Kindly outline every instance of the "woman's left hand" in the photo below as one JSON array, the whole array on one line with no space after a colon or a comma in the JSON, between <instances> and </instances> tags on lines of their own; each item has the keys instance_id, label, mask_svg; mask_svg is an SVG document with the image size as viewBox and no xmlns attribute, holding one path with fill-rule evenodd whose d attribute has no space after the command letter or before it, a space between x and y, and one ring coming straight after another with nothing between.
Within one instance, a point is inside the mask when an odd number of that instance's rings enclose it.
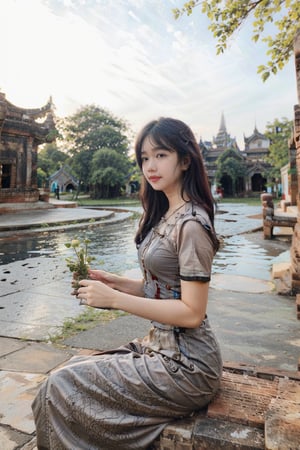
<instances>
[{"instance_id":1,"label":"woman's left hand","mask_svg":"<svg viewBox=\"0 0 300 450\"><path fill-rule=\"evenodd\" d=\"M80 286L77 290L76 297L80 300L80 304L87 305L96 308L102 308L107 309L112 308L113 300L115 293L113 289L100 281L92 280L82 280L79 282Z\"/></svg>"}]
</instances>

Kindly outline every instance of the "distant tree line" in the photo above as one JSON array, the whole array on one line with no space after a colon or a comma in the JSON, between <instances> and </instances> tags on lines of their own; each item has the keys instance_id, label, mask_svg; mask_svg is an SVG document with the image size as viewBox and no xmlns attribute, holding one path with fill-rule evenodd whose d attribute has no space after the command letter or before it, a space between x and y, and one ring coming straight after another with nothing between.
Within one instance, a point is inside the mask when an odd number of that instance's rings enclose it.
<instances>
[{"instance_id":1,"label":"distant tree line","mask_svg":"<svg viewBox=\"0 0 300 450\"><path fill-rule=\"evenodd\" d=\"M40 186L46 184L49 177L61 167L66 164L71 168L74 175L79 180L79 185L76 197L82 192L87 193L94 199L119 197L125 193L126 186L133 186L133 190L138 189L140 180L140 173L133 157L130 153L130 128L126 122L113 116L109 111L94 105L87 105L79 109L74 115L58 120L57 126L59 133L59 138L56 143L44 145L38 156L38 176ZM280 179L280 170L289 160L288 140L291 136L293 123L286 118L281 118L267 124L265 134L270 139L270 151L266 161L270 169L263 175L269 180ZM244 160L240 157L234 148L229 148L222 153L217 162L217 169L216 176L219 181L225 173L230 176L235 187L238 179L245 175L246 167Z\"/></svg>"}]
</instances>

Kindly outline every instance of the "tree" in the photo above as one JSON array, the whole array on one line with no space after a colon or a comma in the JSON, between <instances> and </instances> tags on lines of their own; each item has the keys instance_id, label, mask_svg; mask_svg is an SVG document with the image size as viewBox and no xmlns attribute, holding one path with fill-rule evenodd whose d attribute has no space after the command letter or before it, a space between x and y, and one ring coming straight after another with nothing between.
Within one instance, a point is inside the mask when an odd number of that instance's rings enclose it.
<instances>
[{"instance_id":1,"label":"tree","mask_svg":"<svg viewBox=\"0 0 300 450\"><path fill-rule=\"evenodd\" d=\"M107 148L103 148L95 153L93 157L92 164L91 180L94 185L93 194L93 198L110 198L118 196L121 194L121 190L129 179L129 171L131 164L129 159L125 156L120 154L116 151Z\"/></svg>"},{"instance_id":2,"label":"tree","mask_svg":"<svg viewBox=\"0 0 300 450\"><path fill-rule=\"evenodd\" d=\"M207 15L211 23L209 27L213 35L217 40L217 54L223 53L227 47L227 43L230 37L251 17L254 19L252 25L253 29L252 38L254 42L261 40L267 44L268 49L266 53L269 58L266 65L262 65L258 66L257 72L261 74L263 82L269 77L271 73L276 74L278 70L283 68L288 61L293 51L293 44L296 33L299 29L300 17L300 4L299 0L203 0L192 0L184 3L182 7L173 9L174 18L178 18L183 14L191 15L195 6L201 6L203 13ZM273 37L269 35L264 36L265 29L271 22L277 31Z\"/></svg>"},{"instance_id":3,"label":"tree","mask_svg":"<svg viewBox=\"0 0 300 450\"><path fill-rule=\"evenodd\" d=\"M58 149L56 143L49 144L45 144L38 153L38 175L39 185L43 185L50 176L62 167L68 158L68 155Z\"/></svg>"},{"instance_id":4,"label":"tree","mask_svg":"<svg viewBox=\"0 0 300 450\"><path fill-rule=\"evenodd\" d=\"M47 181L48 177L46 173L44 170L38 167L37 170L37 183L39 188L41 188L47 185Z\"/></svg>"},{"instance_id":5,"label":"tree","mask_svg":"<svg viewBox=\"0 0 300 450\"><path fill-rule=\"evenodd\" d=\"M115 117L108 111L94 105L87 105L79 109L75 114L64 119L62 129L67 149L72 156L72 162L70 163L80 181L79 186L83 186L88 187L94 170L93 156L102 149L114 151L121 156L127 157L129 144L127 135L129 131L127 123L121 119Z\"/></svg>"},{"instance_id":6,"label":"tree","mask_svg":"<svg viewBox=\"0 0 300 450\"><path fill-rule=\"evenodd\" d=\"M231 178L232 182L232 192L235 196L238 182L239 178L244 177L246 172L246 165L244 159L233 149L227 149L221 154L217 160L217 165L216 178L219 182L223 176L227 175Z\"/></svg>"},{"instance_id":7,"label":"tree","mask_svg":"<svg viewBox=\"0 0 300 450\"><path fill-rule=\"evenodd\" d=\"M281 176L280 169L287 164L289 160L289 156L288 141L292 134L293 126L293 122L284 117L280 120L276 118L272 123L268 122L266 128L265 134L270 141L270 151L268 156L265 161L270 164L270 168L265 175L267 179L274 180L280 180Z\"/></svg>"}]
</instances>

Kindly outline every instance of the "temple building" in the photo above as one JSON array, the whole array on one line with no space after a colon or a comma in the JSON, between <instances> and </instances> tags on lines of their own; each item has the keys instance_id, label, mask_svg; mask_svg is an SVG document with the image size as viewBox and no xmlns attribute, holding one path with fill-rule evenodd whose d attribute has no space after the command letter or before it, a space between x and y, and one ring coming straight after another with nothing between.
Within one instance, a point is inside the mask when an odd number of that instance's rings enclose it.
<instances>
[{"instance_id":1,"label":"temple building","mask_svg":"<svg viewBox=\"0 0 300 450\"><path fill-rule=\"evenodd\" d=\"M50 192L55 192L56 188L57 190L58 188L59 192L71 192L75 191L78 187L79 183L79 180L75 178L75 177L72 172L72 170L68 165L64 165L56 172L49 177Z\"/></svg>"},{"instance_id":2,"label":"temple building","mask_svg":"<svg viewBox=\"0 0 300 450\"><path fill-rule=\"evenodd\" d=\"M264 171L270 166L266 162L266 158L269 154L270 140L264 135L259 132L255 126L254 130L251 136L248 137L244 136L244 140L245 148L243 152L246 158L247 162L247 175L245 181L245 187L247 192L259 192L261 193L266 190L266 184L267 180L263 175Z\"/></svg>"},{"instance_id":3,"label":"temple building","mask_svg":"<svg viewBox=\"0 0 300 450\"><path fill-rule=\"evenodd\" d=\"M256 125L251 136L247 137L244 134L244 144L245 148L241 150L238 145L236 139L232 137L227 131L223 112L222 115L219 130L216 137L211 141L204 141L200 140L200 146L210 182L213 189L221 189L224 196L231 196L235 194L239 196L248 196L263 192L266 188L267 181L263 174L269 166L265 159L269 152L269 147L270 143L268 138L257 130ZM218 172L218 162L222 156L225 158L234 158L241 169L243 175L238 176L234 181L230 174L225 171L220 175Z\"/></svg>"},{"instance_id":4,"label":"temple building","mask_svg":"<svg viewBox=\"0 0 300 450\"><path fill-rule=\"evenodd\" d=\"M49 143L54 141L56 136L56 132L54 120L52 100L51 98L45 106L35 109L20 108L7 101L4 93L0 92L0 212L9 210L9 205L15 206L29 204L26 206L39 202L40 198L40 193L37 183L37 156L38 146L45 143Z\"/></svg>"}]
</instances>

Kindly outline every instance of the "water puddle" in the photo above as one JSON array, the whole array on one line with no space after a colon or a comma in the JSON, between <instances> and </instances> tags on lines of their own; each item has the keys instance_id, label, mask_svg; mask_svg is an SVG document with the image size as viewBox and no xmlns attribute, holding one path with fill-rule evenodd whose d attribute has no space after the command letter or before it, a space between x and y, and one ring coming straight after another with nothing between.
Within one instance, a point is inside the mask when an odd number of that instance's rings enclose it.
<instances>
[{"instance_id":1,"label":"water puddle","mask_svg":"<svg viewBox=\"0 0 300 450\"><path fill-rule=\"evenodd\" d=\"M134 242L134 235L138 225L138 218L120 223L98 228L66 231L62 233L19 237L11 241L1 242L0 265L6 265L14 262L39 258L47 265L47 261L54 258L62 269L65 268L65 258L70 255L71 250L66 248L64 244L77 236L91 239L90 254L96 258L95 265L99 266L106 270L118 273L133 269L138 267L137 254ZM248 233L262 223L260 219L250 219L249 216L260 213L260 207L247 207L243 205L226 205L226 211L216 215L216 228L218 233L222 238L222 245L214 260L213 273L243 276L265 280L270 280L270 273L274 259L289 249L290 242L274 240L270 241L263 240L262 232Z\"/></svg>"}]
</instances>

